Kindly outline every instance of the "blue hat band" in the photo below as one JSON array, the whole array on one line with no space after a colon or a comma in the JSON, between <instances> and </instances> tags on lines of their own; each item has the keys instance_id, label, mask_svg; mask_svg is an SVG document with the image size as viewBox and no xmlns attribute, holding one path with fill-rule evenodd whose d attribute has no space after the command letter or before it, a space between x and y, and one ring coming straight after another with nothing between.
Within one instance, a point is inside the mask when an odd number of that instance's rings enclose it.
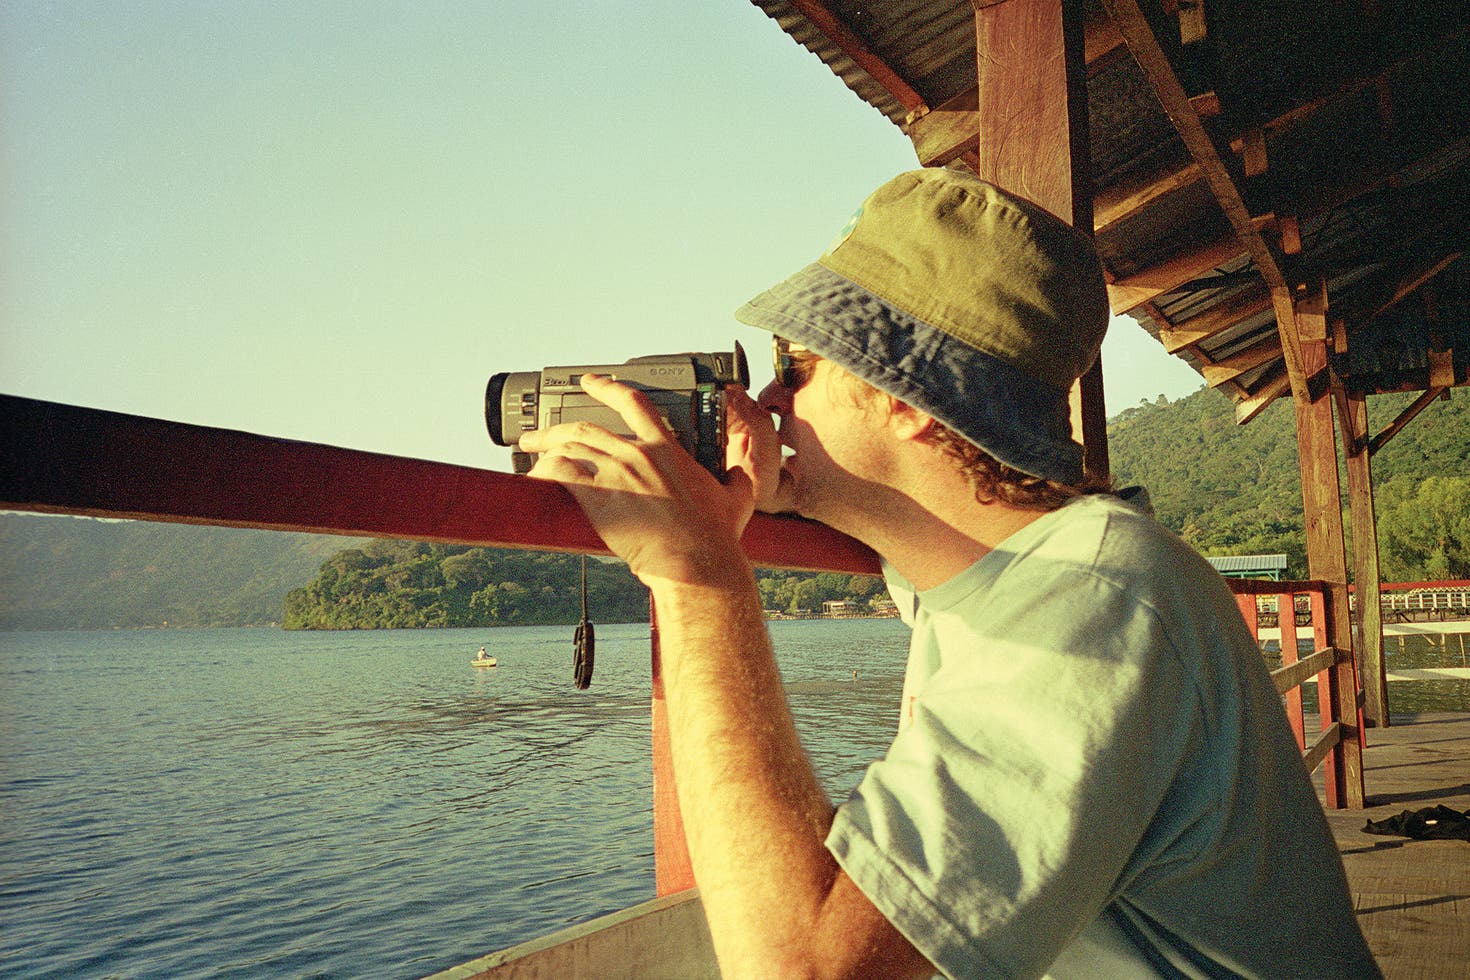
<instances>
[{"instance_id":1,"label":"blue hat band","mask_svg":"<svg viewBox=\"0 0 1470 980\"><path fill-rule=\"evenodd\" d=\"M738 309L736 318L801 344L877 388L930 415L1006 465L1032 475L1067 484L1079 483L1083 476L1083 450L1071 437L1069 393L1042 383L1007 362L990 355L909 314L816 262Z\"/></svg>"}]
</instances>

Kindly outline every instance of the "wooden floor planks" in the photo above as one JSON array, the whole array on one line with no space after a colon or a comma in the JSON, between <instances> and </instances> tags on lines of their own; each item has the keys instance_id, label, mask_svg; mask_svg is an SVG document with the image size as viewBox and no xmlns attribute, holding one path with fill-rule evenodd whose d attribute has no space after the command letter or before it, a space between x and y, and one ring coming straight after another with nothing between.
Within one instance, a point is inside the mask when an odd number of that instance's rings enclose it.
<instances>
[{"instance_id":1,"label":"wooden floor planks","mask_svg":"<svg viewBox=\"0 0 1470 980\"><path fill-rule=\"evenodd\" d=\"M1369 730L1365 761L1367 810L1326 810L1341 853L1363 931L1388 980L1421 980L1470 976L1470 841L1424 841L1364 833L1363 824L1441 803L1462 812L1470 808L1470 712L1394 716L1392 728Z\"/></svg>"}]
</instances>

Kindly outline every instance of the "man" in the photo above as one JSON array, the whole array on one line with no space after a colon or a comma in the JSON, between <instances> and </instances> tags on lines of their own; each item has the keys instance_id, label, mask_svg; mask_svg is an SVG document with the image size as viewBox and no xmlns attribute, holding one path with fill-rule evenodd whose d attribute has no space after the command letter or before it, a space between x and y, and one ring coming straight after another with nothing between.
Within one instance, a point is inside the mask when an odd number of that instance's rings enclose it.
<instances>
[{"instance_id":1,"label":"man","mask_svg":"<svg viewBox=\"0 0 1470 980\"><path fill-rule=\"evenodd\" d=\"M779 376L756 403L730 390L729 477L721 486L682 452L641 394L603 378L587 378L585 390L622 413L634 440L579 423L525 436L521 449L543 454L532 474L567 484L605 541L651 589L658 609L675 778L696 879L725 975L1008 976L1377 976L1350 907L1340 862L1269 678L1226 588L1205 562L1147 516L1087 482L1068 425L1067 391L1097 355L1108 317L1102 277L1089 240L1042 210L960 172L928 170L902 175L878 188L821 259L740 309L738 318L775 333ZM913 637L897 738L845 803L834 809L814 777L797 739L739 536L754 507L814 517L873 546Z\"/></svg>"}]
</instances>

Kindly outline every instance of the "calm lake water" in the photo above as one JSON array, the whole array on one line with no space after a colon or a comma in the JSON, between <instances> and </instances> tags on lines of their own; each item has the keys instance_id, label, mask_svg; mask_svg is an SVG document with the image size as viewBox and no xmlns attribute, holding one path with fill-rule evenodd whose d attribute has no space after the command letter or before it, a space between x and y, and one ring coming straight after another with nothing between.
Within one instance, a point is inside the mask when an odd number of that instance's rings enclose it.
<instances>
[{"instance_id":1,"label":"calm lake water","mask_svg":"<svg viewBox=\"0 0 1470 980\"><path fill-rule=\"evenodd\" d=\"M416 977L653 896L648 627L600 624L594 685L585 693L571 687L572 628L288 633L276 629L0 634L0 974L11 976L341 976ZM816 766L833 796L841 797L892 738L908 633L896 620L774 622L784 672ZM499 668L477 670L468 661L482 643L499 657Z\"/></svg>"},{"instance_id":2,"label":"calm lake water","mask_svg":"<svg viewBox=\"0 0 1470 980\"><path fill-rule=\"evenodd\" d=\"M647 626L603 625L598 628L597 672L591 691L571 688L571 628L323 633L239 630L0 634L0 974L11 976L158 977L167 976L416 977L653 896ZM841 798L892 738L908 632L895 620L772 622L788 692L818 772L833 798ZM1394 710L1470 710L1470 682L1392 685ZM1454 637L1448 651L1389 650L1390 664L1460 663ZM500 658L499 668L475 670L468 660L482 643Z\"/></svg>"}]
</instances>

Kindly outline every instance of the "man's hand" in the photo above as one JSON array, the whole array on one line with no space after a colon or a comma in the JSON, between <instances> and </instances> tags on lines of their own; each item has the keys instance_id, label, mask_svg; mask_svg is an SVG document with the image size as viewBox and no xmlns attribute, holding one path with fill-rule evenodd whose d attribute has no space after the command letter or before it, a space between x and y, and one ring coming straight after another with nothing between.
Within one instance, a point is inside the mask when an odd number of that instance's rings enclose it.
<instances>
[{"instance_id":1,"label":"man's hand","mask_svg":"<svg viewBox=\"0 0 1470 980\"><path fill-rule=\"evenodd\" d=\"M769 450L755 448L771 442L759 428L759 421L741 405L731 444L726 484L719 483L684 450L643 393L591 373L582 377L583 390L620 414L636 438L628 440L591 423L577 422L526 433L520 440L520 450L541 455L529 476L561 482L574 496L603 540L644 583L712 584L729 581L732 573L743 579L750 576L738 540L754 509L756 478L769 481Z\"/></svg>"},{"instance_id":2,"label":"man's hand","mask_svg":"<svg viewBox=\"0 0 1470 980\"><path fill-rule=\"evenodd\" d=\"M767 513L783 513L792 511L790 475L783 470L781 445L772 415L759 406L741 387L731 385L725 392L727 442L726 465L730 470L739 469L745 472L752 482L755 509Z\"/></svg>"}]
</instances>

